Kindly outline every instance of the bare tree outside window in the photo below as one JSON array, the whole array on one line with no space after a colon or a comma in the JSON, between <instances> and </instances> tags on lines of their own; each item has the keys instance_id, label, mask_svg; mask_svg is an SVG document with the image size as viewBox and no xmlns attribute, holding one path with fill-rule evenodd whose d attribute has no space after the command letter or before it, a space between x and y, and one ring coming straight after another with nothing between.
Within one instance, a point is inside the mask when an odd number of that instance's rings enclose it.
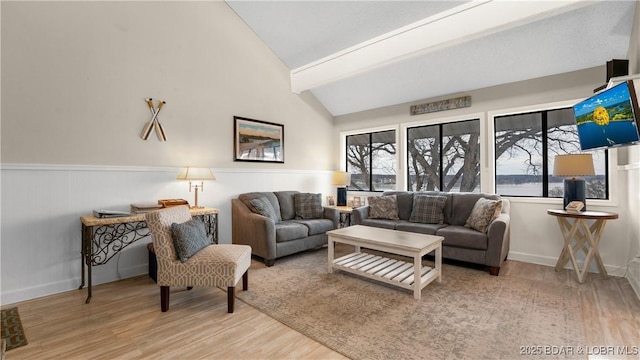
<instances>
[{"instance_id":1,"label":"bare tree outside window","mask_svg":"<svg viewBox=\"0 0 640 360\"><path fill-rule=\"evenodd\" d=\"M556 154L580 153L580 144L577 133L574 116L571 108L560 109L496 117L495 122L496 190L498 194L513 196L528 196L563 197L563 178L554 177L552 173ZM598 150L593 153L596 176L587 178L587 198L598 199L607 199L607 189L606 150ZM547 194L543 194L545 183L547 187Z\"/></svg>"},{"instance_id":2,"label":"bare tree outside window","mask_svg":"<svg viewBox=\"0 0 640 360\"><path fill-rule=\"evenodd\" d=\"M512 196L563 197L563 178L554 177L552 173L556 155L581 152L572 108L550 110L500 116L494 119L496 194ZM413 127L407 129L407 186L409 191L441 191L480 192L480 123L479 119ZM352 175L351 190L380 191L396 189L396 157L395 130L347 136L347 169ZM607 150L592 151L596 175L587 179L587 199L608 199Z\"/></svg>"},{"instance_id":3,"label":"bare tree outside window","mask_svg":"<svg viewBox=\"0 0 640 360\"><path fill-rule=\"evenodd\" d=\"M430 191L434 190L445 191L480 192L479 134L479 119L460 122L422 126L407 129L408 177L408 187L410 191Z\"/></svg>"},{"instance_id":4,"label":"bare tree outside window","mask_svg":"<svg viewBox=\"0 0 640 360\"><path fill-rule=\"evenodd\" d=\"M351 173L351 183L348 188L352 190L373 191L396 190L396 137L395 130L386 131L346 136L347 164L347 171Z\"/></svg>"}]
</instances>

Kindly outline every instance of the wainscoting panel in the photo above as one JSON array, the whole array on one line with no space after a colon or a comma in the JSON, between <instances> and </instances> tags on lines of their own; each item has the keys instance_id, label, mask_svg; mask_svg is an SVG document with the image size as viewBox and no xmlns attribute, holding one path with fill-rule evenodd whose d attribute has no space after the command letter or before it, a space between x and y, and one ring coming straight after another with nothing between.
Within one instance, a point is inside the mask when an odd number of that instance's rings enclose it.
<instances>
[{"instance_id":1,"label":"wainscoting panel","mask_svg":"<svg viewBox=\"0 0 640 360\"><path fill-rule=\"evenodd\" d=\"M193 205L194 193L188 191L188 182L175 180L181 168L166 168L15 164L1 164L1 233L0 258L2 266L0 304L4 305L78 288L80 284L81 266L81 224L79 218L95 209L107 209L128 211L131 203L153 203L162 198L185 198ZM325 196L331 194L335 196L335 187L331 185L331 171L321 171L266 169L213 169L217 180L205 182L203 191L199 193L199 205L219 208L219 243L231 243L231 220L230 201L240 193L252 191L296 190L304 192L321 192ZM151 242L149 237L130 245L105 264L93 268L93 283L98 284L147 273L147 261L146 243Z\"/></svg>"},{"instance_id":2,"label":"wainscoting panel","mask_svg":"<svg viewBox=\"0 0 640 360\"><path fill-rule=\"evenodd\" d=\"M629 208L628 215L630 219L636 219L631 224L629 228L629 237L632 242L629 253L633 256L628 265L627 277L637 296L640 300L640 161L624 167L627 172L629 191L630 197L628 203Z\"/></svg>"}]
</instances>

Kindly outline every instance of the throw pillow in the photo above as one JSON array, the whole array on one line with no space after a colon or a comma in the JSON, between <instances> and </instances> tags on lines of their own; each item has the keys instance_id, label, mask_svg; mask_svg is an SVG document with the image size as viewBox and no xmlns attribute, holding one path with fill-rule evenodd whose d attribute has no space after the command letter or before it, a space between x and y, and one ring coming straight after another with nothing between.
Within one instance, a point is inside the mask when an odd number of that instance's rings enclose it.
<instances>
[{"instance_id":1,"label":"throw pillow","mask_svg":"<svg viewBox=\"0 0 640 360\"><path fill-rule=\"evenodd\" d=\"M249 207L251 211L257 214L267 217L271 219L276 223L278 222L278 218L274 209L269 200L265 197L259 197L261 198L256 198L249 201Z\"/></svg>"},{"instance_id":2,"label":"throw pillow","mask_svg":"<svg viewBox=\"0 0 640 360\"><path fill-rule=\"evenodd\" d=\"M502 200L492 200L484 198L479 198L466 221L464 226L485 233L487 232L489 224L499 215L502 210Z\"/></svg>"},{"instance_id":3,"label":"throw pillow","mask_svg":"<svg viewBox=\"0 0 640 360\"><path fill-rule=\"evenodd\" d=\"M324 212L321 201L321 194L303 193L295 193L294 196L294 200L296 219L318 219L323 218L323 212Z\"/></svg>"},{"instance_id":4,"label":"throw pillow","mask_svg":"<svg viewBox=\"0 0 640 360\"><path fill-rule=\"evenodd\" d=\"M198 219L193 219L182 223L173 223L171 226L171 232L175 250L178 258L181 262L185 262L199 251L211 244L206 234L204 223Z\"/></svg>"},{"instance_id":5,"label":"throw pillow","mask_svg":"<svg viewBox=\"0 0 640 360\"><path fill-rule=\"evenodd\" d=\"M414 198L412 211L409 220L411 222L434 224L444 224L444 219L443 210L446 203L447 197L444 196L419 195Z\"/></svg>"},{"instance_id":6,"label":"throw pillow","mask_svg":"<svg viewBox=\"0 0 640 360\"><path fill-rule=\"evenodd\" d=\"M388 195L382 196L368 197L368 202L370 206L369 213L369 218L374 219L386 219L397 220L399 219L398 214L397 195Z\"/></svg>"}]
</instances>

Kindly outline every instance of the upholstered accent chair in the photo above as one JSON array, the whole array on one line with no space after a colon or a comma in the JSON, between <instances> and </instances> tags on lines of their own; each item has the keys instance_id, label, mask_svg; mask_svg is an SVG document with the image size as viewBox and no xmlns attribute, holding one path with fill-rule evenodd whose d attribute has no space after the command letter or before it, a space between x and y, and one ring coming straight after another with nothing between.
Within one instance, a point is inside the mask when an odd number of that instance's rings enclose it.
<instances>
[{"instance_id":1,"label":"upholstered accent chair","mask_svg":"<svg viewBox=\"0 0 640 360\"><path fill-rule=\"evenodd\" d=\"M235 285L243 278L243 290L248 290L248 272L251 262L251 247L246 245L218 244L208 244L183 262L177 255L172 234L172 224L183 224L193 219L187 206L177 206L148 213L145 217L153 239L154 249L157 260L157 283L160 287L161 303L161 311L166 312L169 308L170 286L183 286L190 290L193 287L227 287L228 313L234 313Z\"/></svg>"}]
</instances>

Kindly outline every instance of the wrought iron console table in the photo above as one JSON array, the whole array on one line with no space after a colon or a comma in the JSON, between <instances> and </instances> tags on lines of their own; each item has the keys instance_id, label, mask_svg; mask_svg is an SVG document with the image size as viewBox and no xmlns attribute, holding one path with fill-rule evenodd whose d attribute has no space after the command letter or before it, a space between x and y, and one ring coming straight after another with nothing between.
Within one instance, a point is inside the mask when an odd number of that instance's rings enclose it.
<instances>
[{"instance_id":1,"label":"wrought iron console table","mask_svg":"<svg viewBox=\"0 0 640 360\"><path fill-rule=\"evenodd\" d=\"M92 266L105 264L127 246L150 235L145 219L144 213L127 217L97 218L93 215L81 216L82 232L81 266L82 270L80 290L85 286L85 264L87 268L88 294L86 303L90 302L92 295ZM218 209L210 208L191 208L191 216L200 218L204 223L208 235L214 245L218 243Z\"/></svg>"}]
</instances>

